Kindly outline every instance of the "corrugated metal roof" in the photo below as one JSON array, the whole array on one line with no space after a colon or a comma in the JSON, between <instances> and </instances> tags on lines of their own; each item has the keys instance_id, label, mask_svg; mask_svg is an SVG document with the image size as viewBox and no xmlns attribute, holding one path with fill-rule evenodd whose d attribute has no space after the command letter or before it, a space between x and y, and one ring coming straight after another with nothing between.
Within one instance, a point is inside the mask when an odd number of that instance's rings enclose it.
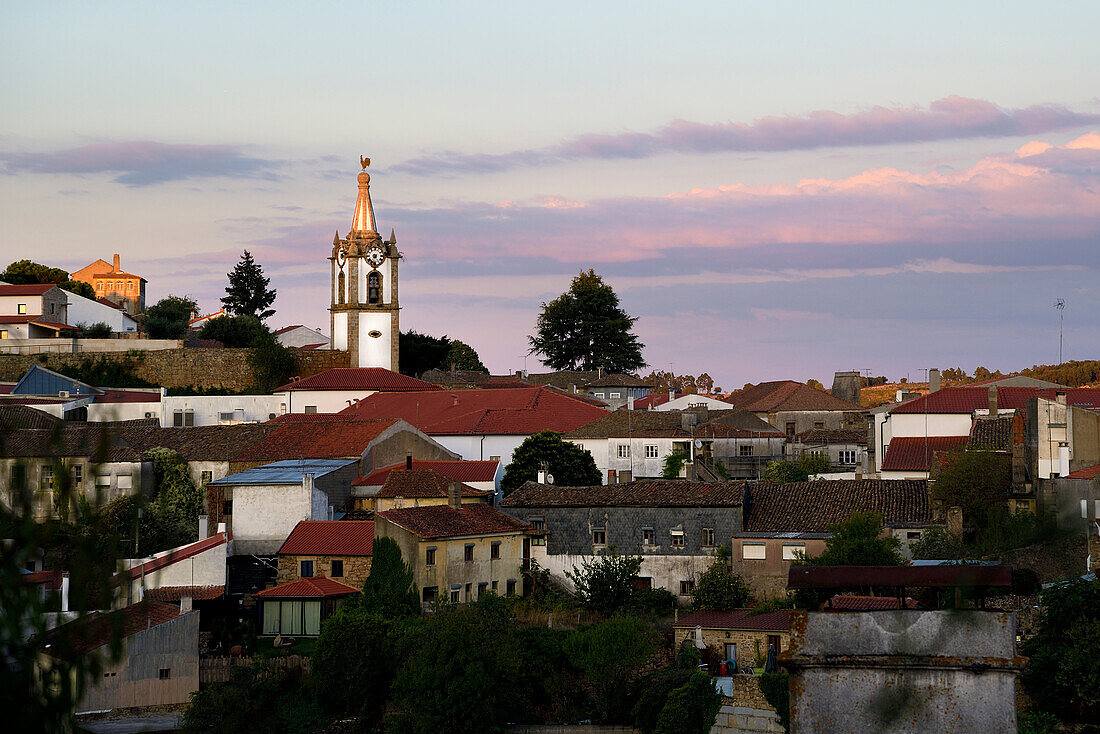
<instances>
[{"instance_id":1,"label":"corrugated metal roof","mask_svg":"<svg viewBox=\"0 0 1100 734\"><path fill-rule=\"evenodd\" d=\"M323 476L355 463L355 459L305 459L279 461L224 477L208 484L213 485L227 486L252 484L261 485L281 484L300 485L304 474L312 474L316 477Z\"/></svg>"}]
</instances>

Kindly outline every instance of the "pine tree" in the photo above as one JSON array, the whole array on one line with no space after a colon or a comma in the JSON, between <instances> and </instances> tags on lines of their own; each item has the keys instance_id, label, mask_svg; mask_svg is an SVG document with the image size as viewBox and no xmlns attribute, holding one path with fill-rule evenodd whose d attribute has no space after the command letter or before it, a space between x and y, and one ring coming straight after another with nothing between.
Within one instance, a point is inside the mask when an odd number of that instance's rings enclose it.
<instances>
[{"instance_id":1,"label":"pine tree","mask_svg":"<svg viewBox=\"0 0 1100 734\"><path fill-rule=\"evenodd\" d=\"M270 280L264 276L262 268L253 258L250 252L245 250L232 272L228 273L229 283L226 289L227 296L220 300L227 311L236 316L252 316L263 321L274 314L275 310L269 308L276 298L276 290L268 288Z\"/></svg>"}]
</instances>

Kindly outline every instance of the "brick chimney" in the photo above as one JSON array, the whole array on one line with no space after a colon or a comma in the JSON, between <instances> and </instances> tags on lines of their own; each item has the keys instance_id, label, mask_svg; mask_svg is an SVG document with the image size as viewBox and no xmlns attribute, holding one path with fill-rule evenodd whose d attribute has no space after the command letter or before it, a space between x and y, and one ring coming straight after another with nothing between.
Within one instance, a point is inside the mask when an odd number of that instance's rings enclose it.
<instances>
[{"instance_id":1,"label":"brick chimney","mask_svg":"<svg viewBox=\"0 0 1100 734\"><path fill-rule=\"evenodd\" d=\"M988 409L990 418L995 418L998 414L998 398L996 385L988 387Z\"/></svg>"},{"instance_id":2,"label":"brick chimney","mask_svg":"<svg viewBox=\"0 0 1100 734\"><path fill-rule=\"evenodd\" d=\"M941 388L941 376L939 368L933 368L929 370L929 392L938 392Z\"/></svg>"},{"instance_id":3,"label":"brick chimney","mask_svg":"<svg viewBox=\"0 0 1100 734\"><path fill-rule=\"evenodd\" d=\"M120 265L120 255L116 252L113 256L113 272L121 272Z\"/></svg>"},{"instance_id":4,"label":"brick chimney","mask_svg":"<svg viewBox=\"0 0 1100 734\"><path fill-rule=\"evenodd\" d=\"M456 509L461 509L461 496L460 485L456 482L451 482L448 487L448 502L450 506Z\"/></svg>"}]
</instances>

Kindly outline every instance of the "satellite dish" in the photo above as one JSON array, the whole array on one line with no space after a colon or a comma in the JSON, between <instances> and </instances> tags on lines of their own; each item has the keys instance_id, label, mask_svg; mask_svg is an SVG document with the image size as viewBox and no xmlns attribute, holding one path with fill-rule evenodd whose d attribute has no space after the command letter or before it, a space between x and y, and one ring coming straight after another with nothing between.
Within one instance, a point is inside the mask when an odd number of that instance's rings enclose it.
<instances>
[{"instance_id":1,"label":"satellite dish","mask_svg":"<svg viewBox=\"0 0 1100 734\"><path fill-rule=\"evenodd\" d=\"M554 479L553 475L548 473L546 476L546 483L548 484L552 484L554 483Z\"/></svg>"},{"instance_id":2,"label":"satellite dish","mask_svg":"<svg viewBox=\"0 0 1100 734\"><path fill-rule=\"evenodd\" d=\"M694 444L696 448L702 448L703 444L702 440L700 439L695 439Z\"/></svg>"}]
</instances>

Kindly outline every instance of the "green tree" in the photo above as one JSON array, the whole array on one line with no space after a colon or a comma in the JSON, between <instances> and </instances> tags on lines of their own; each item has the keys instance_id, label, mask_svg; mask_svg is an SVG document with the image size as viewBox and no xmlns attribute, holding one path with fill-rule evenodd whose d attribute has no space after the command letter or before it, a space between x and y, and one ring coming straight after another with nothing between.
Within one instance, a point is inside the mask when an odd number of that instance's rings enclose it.
<instances>
[{"instance_id":1,"label":"green tree","mask_svg":"<svg viewBox=\"0 0 1100 734\"><path fill-rule=\"evenodd\" d=\"M967 557L967 552L963 543L943 529L933 527L925 530L920 539L911 545L911 551L913 559L944 560L960 560Z\"/></svg>"},{"instance_id":2,"label":"green tree","mask_svg":"<svg viewBox=\"0 0 1100 734\"><path fill-rule=\"evenodd\" d=\"M1100 584L1074 579L1047 587L1041 595L1037 634L1025 643L1023 654L1029 657L1029 664L1023 674L1023 681L1033 699L1042 710L1056 714L1064 721L1093 722L1100 720L1100 656L1095 655L1100 646Z\"/></svg>"},{"instance_id":3,"label":"green tree","mask_svg":"<svg viewBox=\"0 0 1100 734\"><path fill-rule=\"evenodd\" d=\"M295 373L297 367L293 352L278 341L273 334L265 329L251 344L248 357L248 362L253 371L253 383L250 389L259 394L270 393L280 386L288 382Z\"/></svg>"},{"instance_id":4,"label":"green tree","mask_svg":"<svg viewBox=\"0 0 1100 734\"><path fill-rule=\"evenodd\" d=\"M70 280L69 273L63 269L50 267L25 259L11 263L5 271L0 276L0 280L12 284L53 284L58 286L62 289L93 300L96 298L94 288L87 282Z\"/></svg>"},{"instance_id":5,"label":"green tree","mask_svg":"<svg viewBox=\"0 0 1100 734\"><path fill-rule=\"evenodd\" d=\"M564 486L592 486L602 484L602 475L589 451L575 444L562 440L560 434L550 431L544 431L528 437L513 452L511 463L507 465L501 484L502 493L507 496L528 481L536 480L539 467L545 462L556 484Z\"/></svg>"},{"instance_id":6,"label":"green tree","mask_svg":"<svg viewBox=\"0 0 1100 734\"><path fill-rule=\"evenodd\" d=\"M225 347L240 348L249 347L259 339L263 338L268 331L259 319L252 316L244 315L240 316L224 316L207 320L199 331L199 338L206 340L215 340L221 342Z\"/></svg>"},{"instance_id":7,"label":"green tree","mask_svg":"<svg viewBox=\"0 0 1100 734\"><path fill-rule=\"evenodd\" d=\"M245 250L232 271L227 274L229 283L225 290L227 295L221 299L224 308L231 314L238 316L251 316L263 322L276 312L270 308L276 297L276 290L269 288L270 279L264 277L262 267L256 262L249 251Z\"/></svg>"},{"instance_id":8,"label":"green tree","mask_svg":"<svg viewBox=\"0 0 1100 734\"><path fill-rule=\"evenodd\" d=\"M576 595L586 607L610 615L626 607L634 596L636 579L641 569L642 558L638 556L626 556L615 553L613 549L610 554L584 561L580 567L573 566L572 571L566 571L565 575L574 585Z\"/></svg>"},{"instance_id":9,"label":"green tree","mask_svg":"<svg viewBox=\"0 0 1100 734\"><path fill-rule=\"evenodd\" d=\"M178 453L170 449L158 447L146 451L146 456L152 463L154 479L154 510L163 524L170 548L197 540L197 520L203 509L204 499L202 490L195 485L191 476L188 463L182 459ZM144 548L143 553L152 553L163 549Z\"/></svg>"},{"instance_id":10,"label":"green tree","mask_svg":"<svg viewBox=\"0 0 1100 734\"><path fill-rule=\"evenodd\" d=\"M414 331L399 332L399 370L401 374L417 377L432 369L449 369L445 362L452 348L452 343L447 336L435 337Z\"/></svg>"},{"instance_id":11,"label":"green tree","mask_svg":"<svg viewBox=\"0 0 1100 734\"><path fill-rule=\"evenodd\" d=\"M598 718L603 721L627 719L629 708L628 685L657 650L656 632L637 618L619 617L578 630L568 637L565 643L565 650L572 664L586 675L593 690Z\"/></svg>"},{"instance_id":12,"label":"green tree","mask_svg":"<svg viewBox=\"0 0 1100 734\"><path fill-rule=\"evenodd\" d=\"M419 595L413 570L403 559L400 548L391 537L375 538L370 574L364 582L362 604L363 609L369 613L388 618L418 615L420 611Z\"/></svg>"},{"instance_id":13,"label":"green tree","mask_svg":"<svg viewBox=\"0 0 1100 734\"><path fill-rule=\"evenodd\" d=\"M619 299L612 288L603 282L602 278L591 269L574 277L569 290L549 303L544 303L536 324L536 335L529 336L530 354L538 354L544 363L557 370L595 370L601 368L610 373L630 373L646 365L641 353L643 346L632 330L636 320L619 307Z\"/></svg>"},{"instance_id":14,"label":"green tree","mask_svg":"<svg viewBox=\"0 0 1100 734\"><path fill-rule=\"evenodd\" d=\"M692 610L728 611L746 607L752 599L751 590L740 575L733 573L725 562L716 561L700 576L692 594Z\"/></svg>"},{"instance_id":15,"label":"green tree","mask_svg":"<svg viewBox=\"0 0 1100 734\"><path fill-rule=\"evenodd\" d=\"M686 455L680 451L672 451L665 457L662 472L662 478L667 479L678 479L687 459Z\"/></svg>"},{"instance_id":16,"label":"green tree","mask_svg":"<svg viewBox=\"0 0 1100 734\"><path fill-rule=\"evenodd\" d=\"M721 707L722 699L710 677L701 671L695 671L687 682L670 693L658 719L654 734L708 734L713 726L718 713Z\"/></svg>"},{"instance_id":17,"label":"green tree","mask_svg":"<svg viewBox=\"0 0 1100 734\"><path fill-rule=\"evenodd\" d=\"M790 460L778 459L769 462L766 466L762 476L764 480L776 482L796 482L807 481L809 477L808 472L796 462Z\"/></svg>"},{"instance_id":18,"label":"green tree","mask_svg":"<svg viewBox=\"0 0 1100 734\"><path fill-rule=\"evenodd\" d=\"M144 327L150 338L169 339L180 339L186 334L189 322L198 307L196 301L190 297L169 295L146 310L146 317Z\"/></svg>"},{"instance_id":19,"label":"green tree","mask_svg":"<svg viewBox=\"0 0 1100 734\"><path fill-rule=\"evenodd\" d=\"M825 389L822 383L816 379L810 378L804 383L809 387L819 390L824 391Z\"/></svg>"},{"instance_id":20,"label":"green tree","mask_svg":"<svg viewBox=\"0 0 1100 734\"><path fill-rule=\"evenodd\" d=\"M312 674L319 697L332 712L338 715L355 715L372 724L379 723L392 681L400 662L393 652L402 647L394 637L400 635L400 627L393 621L359 606L346 604L325 622L312 661Z\"/></svg>"},{"instance_id":21,"label":"green tree","mask_svg":"<svg viewBox=\"0 0 1100 734\"><path fill-rule=\"evenodd\" d=\"M397 675L393 686L396 702L404 713L398 730L415 734L500 732L524 710L523 692L520 688L523 651L518 647L514 624L505 601L489 593L469 607L438 613L427 618L418 634L419 644Z\"/></svg>"},{"instance_id":22,"label":"green tree","mask_svg":"<svg viewBox=\"0 0 1100 734\"><path fill-rule=\"evenodd\" d=\"M481 361L477 352L470 345L458 340L451 340L449 350L441 366L442 369L449 370L453 366L455 370L477 371L485 373L490 372Z\"/></svg>"},{"instance_id":23,"label":"green tree","mask_svg":"<svg viewBox=\"0 0 1100 734\"><path fill-rule=\"evenodd\" d=\"M856 513L851 514L848 519L840 523L828 526L829 537L825 541L825 548L820 555L807 557L794 561L792 565L823 566L896 566L905 564L905 558L899 553L900 541L892 535L883 536L883 525L882 516L876 513Z\"/></svg>"},{"instance_id":24,"label":"green tree","mask_svg":"<svg viewBox=\"0 0 1100 734\"><path fill-rule=\"evenodd\" d=\"M950 452L940 473L931 489L932 497L945 507L958 506L962 509L964 520L969 524L981 527L986 525L992 510L1003 505L1005 495L1011 487L1011 458L989 450L972 450Z\"/></svg>"},{"instance_id":25,"label":"green tree","mask_svg":"<svg viewBox=\"0 0 1100 734\"><path fill-rule=\"evenodd\" d=\"M653 734L659 718L671 692L685 684L696 670L700 657L698 649L692 643L681 646L681 650L693 655L695 662L689 666L676 665L677 667L659 669L643 676L635 683L631 697L635 702L631 712L633 725L644 734Z\"/></svg>"}]
</instances>

